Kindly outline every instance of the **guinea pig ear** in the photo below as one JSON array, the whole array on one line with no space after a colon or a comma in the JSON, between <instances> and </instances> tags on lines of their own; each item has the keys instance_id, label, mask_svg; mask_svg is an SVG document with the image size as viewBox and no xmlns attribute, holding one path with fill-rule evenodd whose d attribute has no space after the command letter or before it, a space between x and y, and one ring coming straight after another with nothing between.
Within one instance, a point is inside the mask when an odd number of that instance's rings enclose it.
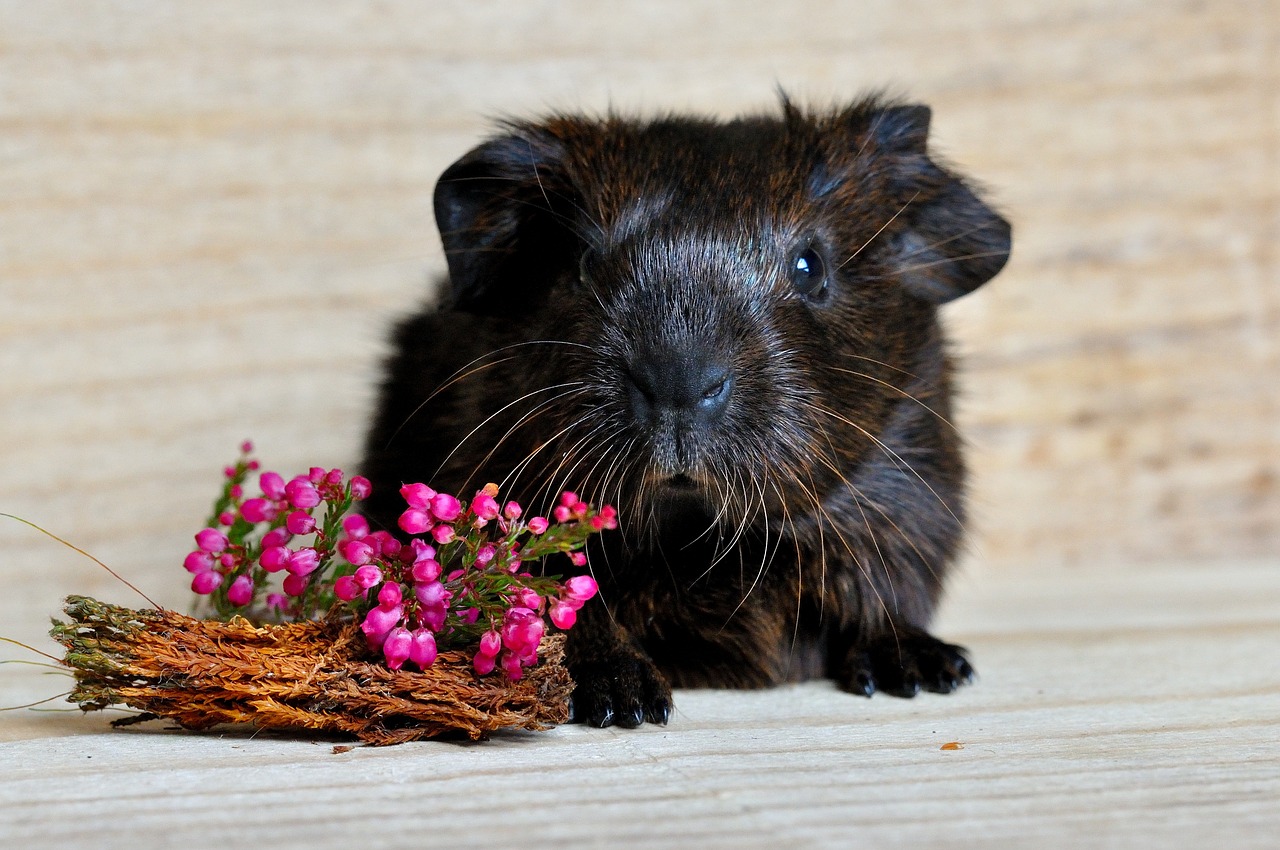
<instances>
[{"instance_id":1,"label":"guinea pig ear","mask_svg":"<svg viewBox=\"0 0 1280 850\"><path fill-rule=\"evenodd\" d=\"M567 180L563 178L562 151L555 142L524 133L494 138L469 152L447 169L435 185L434 210L449 269L449 303L455 310L488 315L511 315L529 310L549 290L566 258L575 255L570 245L572 230L562 208L567 207Z\"/></svg>"},{"instance_id":2,"label":"guinea pig ear","mask_svg":"<svg viewBox=\"0 0 1280 850\"><path fill-rule=\"evenodd\" d=\"M889 106L871 116L871 132L878 151L896 161L891 170L894 195L904 203L902 214L909 226L894 238L899 276L905 287L916 296L936 304L944 303L972 291L995 276L1006 263L1011 249L1011 226L956 175L935 163L927 154L927 138L931 113L927 106Z\"/></svg>"}]
</instances>

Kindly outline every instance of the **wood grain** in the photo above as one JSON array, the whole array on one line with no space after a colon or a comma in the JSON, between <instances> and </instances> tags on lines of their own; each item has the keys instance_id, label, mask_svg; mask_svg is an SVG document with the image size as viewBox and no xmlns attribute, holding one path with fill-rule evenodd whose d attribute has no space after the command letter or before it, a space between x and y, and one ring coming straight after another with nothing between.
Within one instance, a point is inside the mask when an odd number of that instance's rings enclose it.
<instances>
[{"instance_id":1,"label":"wood grain","mask_svg":"<svg viewBox=\"0 0 1280 850\"><path fill-rule=\"evenodd\" d=\"M423 299L443 266L429 206L435 176L483 135L489 117L562 108L734 112L771 106L775 85L820 104L883 85L934 106L934 146L987 184L1015 224L1015 257L994 284L947 309L965 364L962 426L973 442L976 520L972 558L944 616L978 650L983 684L953 700L854 702L819 685L761 694L686 694L671 729L599 734L577 728L488 746L347 753L293 741L101 733L98 721L0 715L0 845L172 846L224 833L230 846L424 834L463 844L532 831L573 844L820 846L930 844L940 846L1262 846L1277 831L1276 666L1280 500L1280 7L1273 0L1013 2L652 0L613 8L581 0L521 2L99 2L0 0L0 509L41 523L117 567L163 604L183 601L179 564L224 463L247 436L281 469L354 462L388 322ZM70 591L138 602L99 568L24 526L0 520L0 633L49 649L45 618ZM46 692L45 682L0 667L5 704ZM360 812L377 803L387 825L372 827Z\"/></svg>"}]
</instances>

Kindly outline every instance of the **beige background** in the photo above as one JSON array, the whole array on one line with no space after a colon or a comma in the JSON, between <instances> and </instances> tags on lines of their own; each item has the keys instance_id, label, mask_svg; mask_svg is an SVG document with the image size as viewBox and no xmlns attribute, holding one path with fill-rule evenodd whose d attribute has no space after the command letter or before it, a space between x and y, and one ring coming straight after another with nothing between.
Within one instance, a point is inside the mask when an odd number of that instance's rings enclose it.
<instances>
[{"instance_id":1,"label":"beige background","mask_svg":"<svg viewBox=\"0 0 1280 850\"><path fill-rule=\"evenodd\" d=\"M1154 606L1205 616L1196 639L1168 647L1170 664L1245 621L1276 632L1280 530L1280 6L1274 0L983 2L537 2L0 2L0 509L35 521L98 555L168 605L185 599L180 560L240 439L254 437L266 462L283 470L354 462L387 324L422 298L443 266L429 206L435 176L482 137L490 117L555 109L696 110L725 115L772 105L777 85L803 100L827 104L882 85L934 106L934 146L980 179L1016 225L1013 260L993 284L946 310L965 362L962 422L974 446L976 544L956 593L1000 602L947 613L966 640L1033 633L1063 603L1075 606L1081 634L1133 622ZM0 523L0 633L39 643L57 598L74 590L134 601L92 563L6 520ZM1273 751L1245 798L1276 799L1280 763ZM1256 694L1270 701L1280 692L1273 674ZM1123 676L1132 660L1118 655L1108 668ZM712 702L713 717L743 706ZM1207 654L1200 673L1224 668ZM1179 601L1153 589L1185 588ZM1230 680L1245 688L1249 667Z\"/></svg>"}]
</instances>

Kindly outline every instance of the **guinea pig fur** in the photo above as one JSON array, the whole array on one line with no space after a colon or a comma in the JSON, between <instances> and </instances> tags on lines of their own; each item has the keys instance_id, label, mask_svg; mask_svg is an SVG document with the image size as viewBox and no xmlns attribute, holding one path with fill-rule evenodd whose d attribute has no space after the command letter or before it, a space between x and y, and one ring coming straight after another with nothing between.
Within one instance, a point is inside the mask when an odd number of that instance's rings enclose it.
<instances>
[{"instance_id":1,"label":"guinea pig fur","mask_svg":"<svg viewBox=\"0 0 1280 850\"><path fill-rule=\"evenodd\" d=\"M673 687L759 687L823 676L856 694L951 692L974 676L963 651L926 631L964 528L964 466L951 415L952 368L936 309L996 276L1010 252L1010 227L960 176L928 153L929 108L869 97L845 108L811 112L784 99L778 114L724 121L674 115L651 120L560 115L538 122L512 122L446 170L435 189L435 211L448 262L449 279L437 302L398 325L362 467L375 489L365 509L372 521L395 530L401 483L419 481L463 495L492 480L529 510L548 510L562 488L618 508L621 528L593 538L588 560L601 592L583 608L566 644L575 717L597 726L668 722ZM581 572L565 559L546 565L549 573Z\"/></svg>"}]
</instances>

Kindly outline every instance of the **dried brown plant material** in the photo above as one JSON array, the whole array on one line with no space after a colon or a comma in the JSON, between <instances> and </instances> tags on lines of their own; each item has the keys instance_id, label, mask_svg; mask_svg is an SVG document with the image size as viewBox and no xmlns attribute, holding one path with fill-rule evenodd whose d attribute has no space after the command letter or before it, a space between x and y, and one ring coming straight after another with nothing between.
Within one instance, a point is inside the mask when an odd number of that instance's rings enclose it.
<instances>
[{"instance_id":1,"label":"dried brown plant material","mask_svg":"<svg viewBox=\"0 0 1280 850\"><path fill-rule=\"evenodd\" d=\"M964 749L964 745L958 741L952 741L943 744L940 746L940 750L947 751L952 751Z\"/></svg>"},{"instance_id":2,"label":"dried brown plant material","mask_svg":"<svg viewBox=\"0 0 1280 850\"><path fill-rule=\"evenodd\" d=\"M392 671L366 649L365 639L355 624L330 619L260 626L238 617L227 622L197 619L164 609L136 610L70 595L63 605L70 622L55 621L51 635L67 648L63 663L75 673L75 688L67 699L88 711L124 705L143 713L117 722L117 726L164 717L190 729L204 729L220 724L249 724L262 729L304 730L353 736L368 744L385 745L457 733L476 740L504 728L543 730L567 720L572 681L563 665L564 637L558 634L545 637L539 648L540 662L516 682L500 675L476 676L468 652L446 651L425 672Z\"/></svg>"}]
</instances>

